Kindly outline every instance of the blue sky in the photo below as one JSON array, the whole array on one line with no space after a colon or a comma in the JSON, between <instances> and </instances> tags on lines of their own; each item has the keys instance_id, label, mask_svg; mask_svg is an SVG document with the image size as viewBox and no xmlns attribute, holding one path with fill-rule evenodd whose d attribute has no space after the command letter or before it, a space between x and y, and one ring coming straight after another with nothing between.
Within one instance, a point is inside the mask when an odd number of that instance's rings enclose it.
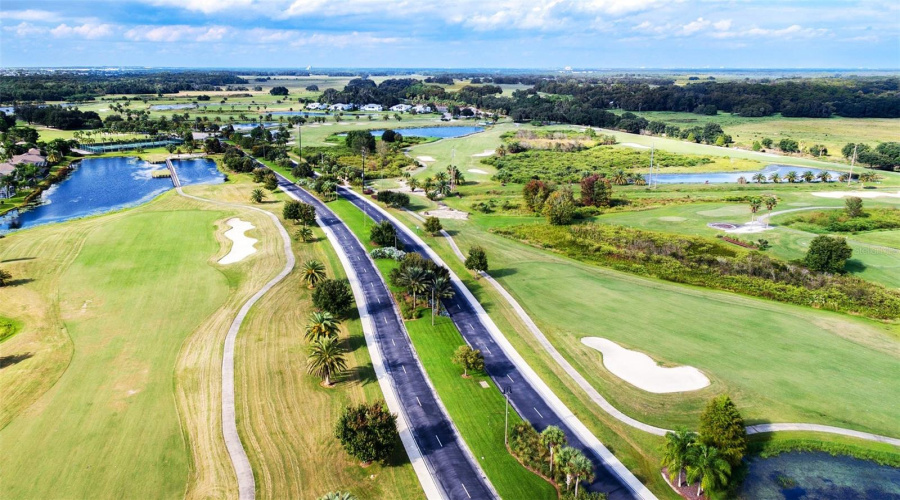
<instances>
[{"instance_id":1,"label":"blue sky","mask_svg":"<svg viewBox=\"0 0 900 500\"><path fill-rule=\"evenodd\" d=\"M220 67L478 67L558 68L566 66L596 68L900 68L900 1L883 1L545 0L282 0L3 0L0 6L0 66L145 66Z\"/></svg>"}]
</instances>

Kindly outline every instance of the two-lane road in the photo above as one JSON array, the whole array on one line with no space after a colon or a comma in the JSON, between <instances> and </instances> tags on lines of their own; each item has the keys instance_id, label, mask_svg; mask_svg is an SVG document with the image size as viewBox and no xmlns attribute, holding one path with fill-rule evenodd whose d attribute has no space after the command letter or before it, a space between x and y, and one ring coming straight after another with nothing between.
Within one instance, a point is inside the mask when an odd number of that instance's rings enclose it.
<instances>
[{"instance_id":1,"label":"two-lane road","mask_svg":"<svg viewBox=\"0 0 900 500\"><path fill-rule=\"evenodd\" d=\"M291 196L315 207L320 225L333 235L338 252L343 252L352 268L346 271L354 273L364 297L356 297L357 302L367 313L375 330L374 334L383 358L385 367L415 440L419 452L424 459L432 476L437 480L445 497L456 500L489 499L497 497L488 481L457 433L439 400L416 356L388 289L365 249L345 224L322 202L279 175L280 187Z\"/></svg>"}]
</instances>

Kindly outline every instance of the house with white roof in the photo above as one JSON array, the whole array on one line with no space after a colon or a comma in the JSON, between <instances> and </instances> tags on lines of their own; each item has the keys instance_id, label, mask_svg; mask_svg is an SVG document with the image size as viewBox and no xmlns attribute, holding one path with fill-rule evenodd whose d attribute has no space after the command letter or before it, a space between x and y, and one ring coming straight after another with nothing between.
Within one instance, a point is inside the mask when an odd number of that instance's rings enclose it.
<instances>
[{"instance_id":1,"label":"house with white roof","mask_svg":"<svg viewBox=\"0 0 900 500\"><path fill-rule=\"evenodd\" d=\"M412 109L417 113L430 113L432 112L432 108L428 105L419 104L419 105L414 106Z\"/></svg>"},{"instance_id":2,"label":"house with white roof","mask_svg":"<svg viewBox=\"0 0 900 500\"><path fill-rule=\"evenodd\" d=\"M411 106L407 104L398 104L391 107L389 111L398 112L406 112L413 108Z\"/></svg>"},{"instance_id":3,"label":"house with white roof","mask_svg":"<svg viewBox=\"0 0 900 500\"><path fill-rule=\"evenodd\" d=\"M335 111L351 111L354 107L354 106L351 102L350 104L336 103L337 104L332 104L329 108L330 110Z\"/></svg>"},{"instance_id":4,"label":"house with white roof","mask_svg":"<svg viewBox=\"0 0 900 500\"><path fill-rule=\"evenodd\" d=\"M319 103L315 102L311 103L306 104L306 109L312 110L316 110L323 109L323 105Z\"/></svg>"},{"instance_id":5,"label":"house with white roof","mask_svg":"<svg viewBox=\"0 0 900 500\"><path fill-rule=\"evenodd\" d=\"M383 111L383 106L379 104L369 103L371 104L367 104L360 109L363 111L372 111L379 112Z\"/></svg>"}]
</instances>

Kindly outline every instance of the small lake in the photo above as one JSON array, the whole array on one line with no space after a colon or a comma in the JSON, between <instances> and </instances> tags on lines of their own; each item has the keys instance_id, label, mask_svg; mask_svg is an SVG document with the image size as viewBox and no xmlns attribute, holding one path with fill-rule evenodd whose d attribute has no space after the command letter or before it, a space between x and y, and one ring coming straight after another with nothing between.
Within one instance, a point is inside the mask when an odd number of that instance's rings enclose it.
<instances>
[{"instance_id":1,"label":"small lake","mask_svg":"<svg viewBox=\"0 0 900 500\"><path fill-rule=\"evenodd\" d=\"M274 111L276 112L267 113L275 116L331 116L323 111Z\"/></svg>"},{"instance_id":2,"label":"small lake","mask_svg":"<svg viewBox=\"0 0 900 500\"><path fill-rule=\"evenodd\" d=\"M0 218L0 233L51 223L59 222L131 207L148 201L174 187L170 178L152 178L153 170L165 169L165 164L152 164L133 157L113 157L108 158L83 159L65 180L52 186L42 194L41 204L22 211L13 211ZM192 159L172 161L183 185L219 183L224 182L224 175L219 172L214 161L207 159Z\"/></svg>"},{"instance_id":3,"label":"small lake","mask_svg":"<svg viewBox=\"0 0 900 500\"><path fill-rule=\"evenodd\" d=\"M451 138L460 137L484 131L484 127L468 126L448 126L446 127L429 127L407 128L402 128L392 129L396 132L406 137L424 137ZM384 131L383 129L368 130L372 135L377 137L382 135ZM347 136L343 133L338 136Z\"/></svg>"},{"instance_id":4,"label":"small lake","mask_svg":"<svg viewBox=\"0 0 900 500\"><path fill-rule=\"evenodd\" d=\"M234 130L240 132L244 132L249 131L262 125L266 128L278 127L281 124L277 122L249 122L245 123L235 123L231 124ZM228 126L227 122L226 124L221 125L223 128Z\"/></svg>"},{"instance_id":5,"label":"small lake","mask_svg":"<svg viewBox=\"0 0 900 500\"><path fill-rule=\"evenodd\" d=\"M811 171L815 176L823 170L819 169L798 166L780 165L769 165L760 171L740 172L683 173L684 174L657 174L654 170L653 177L653 181L663 184L692 183L708 183L712 184L721 183L734 183L738 182L738 178L743 176L749 183L754 183L752 180L753 175L760 172L768 176L773 173L777 172L782 178L782 182L784 182L784 176L789 172L793 171L800 175L807 171ZM841 172L829 170L833 180L837 180ZM640 172L645 175L649 183L650 179L645 172Z\"/></svg>"},{"instance_id":6,"label":"small lake","mask_svg":"<svg viewBox=\"0 0 900 500\"><path fill-rule=\"evenodd\" d=\"M820 452L788 452L772 458L755 458L750 461L748 474L737 497L746 500L769 499L798 500L805 499L830 500L859 499L878 500L900 500L900 469L846 456L834 456Z\"/></svg>"}]
</instances>

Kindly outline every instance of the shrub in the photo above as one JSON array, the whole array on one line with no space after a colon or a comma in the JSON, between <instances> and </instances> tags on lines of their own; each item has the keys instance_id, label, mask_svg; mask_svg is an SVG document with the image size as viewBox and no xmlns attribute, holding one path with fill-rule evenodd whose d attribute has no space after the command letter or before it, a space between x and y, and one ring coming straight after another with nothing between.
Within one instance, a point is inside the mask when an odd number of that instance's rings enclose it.
<instances>
[{"instance_id":1,"label":"shrub","mask_svg":"<svg viewBox=\"0 0 900 500\"><path fill-rule=\"evenodd\" d=\"M350 308L353 303L353 295L348 282L344 280L326 279L317 284L312 297L314 306L319 309L330 313L336 316L341 315Z\"/></svg>"},{"instance_id":2,"label":"shrub","mask_svg":"<svg viewBox=\"0 0 900 500\"><path fill-rule=\"evenodd\" d=\"M374 243L380 246L391 246L401 249L403 248L401 243L397 237L396 228L388 221L382 221L372 226L370 230L370 240Z\"/></svg>"},{"instance_id":3,"label":"shrub","mask_svg":"<svg viewBox=\"0 0 900 500\"><path fill-rule=\"evenodd\" d=\"M587 206L607 207L610 205L612 193L612 186L609 180L603 176L595 174L584 178L581 182L581 189L582 205Z\"/></svg>"},{"instance_id":4,"label":"shrub","mask_svg":"<svg viewBox=\"0 0 900 500\"><path fill-rule=\"evenodd\" d=\"M470 248L467 258L464 263L465 267L470 270L486 272L488 271L488 261L485 250L480 246L474 246Z\"/></svg>"},{"instance_id":5,"label":"shrub","mask_svg":"<svg viewBox=\"0 0 900 500\"><path fill-rule=\"evenodd\" d=\"M301 202L294 200L289 200L284 203L283 209L283 218L287 220L292 220L295 224L301 217L301 207L300 209Z\"/></svg>"},{"instance_id":6,"label":"shrub","mask_svg":"<svg viewBox=\"0 0 900 500\"><path fill-rule=\"evenodd\" d=\"M845 201L845 208L846 214L850 217L859 217L863 215L863 200L858 197L848 197Z\"/></svg>"},{"instance_id":7,"label":"shrub","mask_svg":"<svg viewBox=\"0 0 900 500\"><path fill-rule=\"evenodd\" d=\"M806 265L812 270L824 272L837 273L843 273L847 259L851 257L853 249L849 246L844 238L825 236L818 236L811 241L804 261Z\"/></svg>"},{"instance_id":8,"label":"shrub","mask_svg":"<svg viewBox=\"0 0 900 500\"><path fill-rule=\"evenodd\" d=\"M468 370L479 371L483 371L484 367L484 358L480 350L474 349L467 345L461 345L455 352L452 358L453 363L463 367L464 371L463 377L468 377Z\"/></svg>"},{"instance_id":9,"label":"shrub","mask_svg":"<svg viewBox=\"0 0 900 500\"><path fill-rule=\"evenodd\" d=\"M12 274L7 271L3 269L0 269L0 287L3 287L9 285L12 279Z\"/></svg>"},{"instance_id":10,"label":"shrub","mask_svg":"<svg viewBox=\"0 0 900 500\"><path fill-rule=\"evenodd\" d=\"M425 219L424 227L425 231L429 233L433 236L442 231L442 225L440 219L432 216Z\"/></svg>"},{"instance_id":11,"label":"shrub","mask_svg":"<svg viewBox=\"0 0 900 500\"><path fill-rule=\"evenodd\" d=\"M543 209L544 204L550 195L556 188L552 183L548 183L538 180L530 180L523 188L523 195L526 205L529 210L540 213Z\"/></svg>"},{"instance_id":12,"label":"shrub","mask_svg":"<svg viewBox=\"0 0 900 500\"><path fill-rule=\"evenodd\" d=\"M372 250L369 254L375 259L380 259L389 258L397 261L401 261L406 254L403 250L400 250L393 247L379 247Z\"/></svg>"},{"instance_id":13,"label":"shrub","mask_svg":"<svg viewBox=\"0 0 900 500\"><path fill-rule=\"evenodd\" d=\"M291 173L295 178L308 178L313 177L313 170L312 166L307 163L300 161L297 165L292 168Z\"/></svg>"},{"instance_id":14,"label":"shrub","mask_svg":"<svg viewBox=\"0 0 900 500\"><path fill-rule=\"evenodd\" d=\"M701 415L699 429L700 441L708 446L714 446L733 467L739 465L747 449L747 437L745 425L742 417L734 404L727 395L720 395L710 401Z\"/></svg>"},{"instance_id":15,"label":"shrub","mask_svg":"<svg viewBox=\"0 0 900 500\"><path fill-rule=\"evenodd\" d=\"M370 405L364 403L357 406L349 406L345 408L336 425L335 436L341 443L347 453L363 462L384 461L390 456L399 437L396 426L396 416L391 414L383 402L376 402Z\"/></svg>"},{"instance_id":16,"label":"shrub","mask_svg":"<svg viewBox=\"0 0 900 500\"><path fill-rule=\"evenodd\" d=\"M277 179L274 174L270 173L265 176L264 183L265 188L271 191L275 191L278 187L278 183Z\"/></svg>"},{"instance_id":17,"label":"shrub","mask_svg":"<svg viewBox=\"0 0 900 500\"><path fill-rule=\"evenodd\" d=\"M387 190L381 190L376 195L376 200L389 205L397 207L404 207L409 205L410 199L408 194L404 193Z\"/></svg>"},{"instance_id":18,"label":"shrub","mask_svg":"<svg viewBox=\"0 0 900 500\"><path fill-rule=\"evenodd\" d=\"M553 225L566 225L571 223L573 219L575 210L575 204L571 188L565 187L563 189L553 192L546 201L544 207L544 214L547 218L549 223Z\"/></svg>"}]
</instances>

